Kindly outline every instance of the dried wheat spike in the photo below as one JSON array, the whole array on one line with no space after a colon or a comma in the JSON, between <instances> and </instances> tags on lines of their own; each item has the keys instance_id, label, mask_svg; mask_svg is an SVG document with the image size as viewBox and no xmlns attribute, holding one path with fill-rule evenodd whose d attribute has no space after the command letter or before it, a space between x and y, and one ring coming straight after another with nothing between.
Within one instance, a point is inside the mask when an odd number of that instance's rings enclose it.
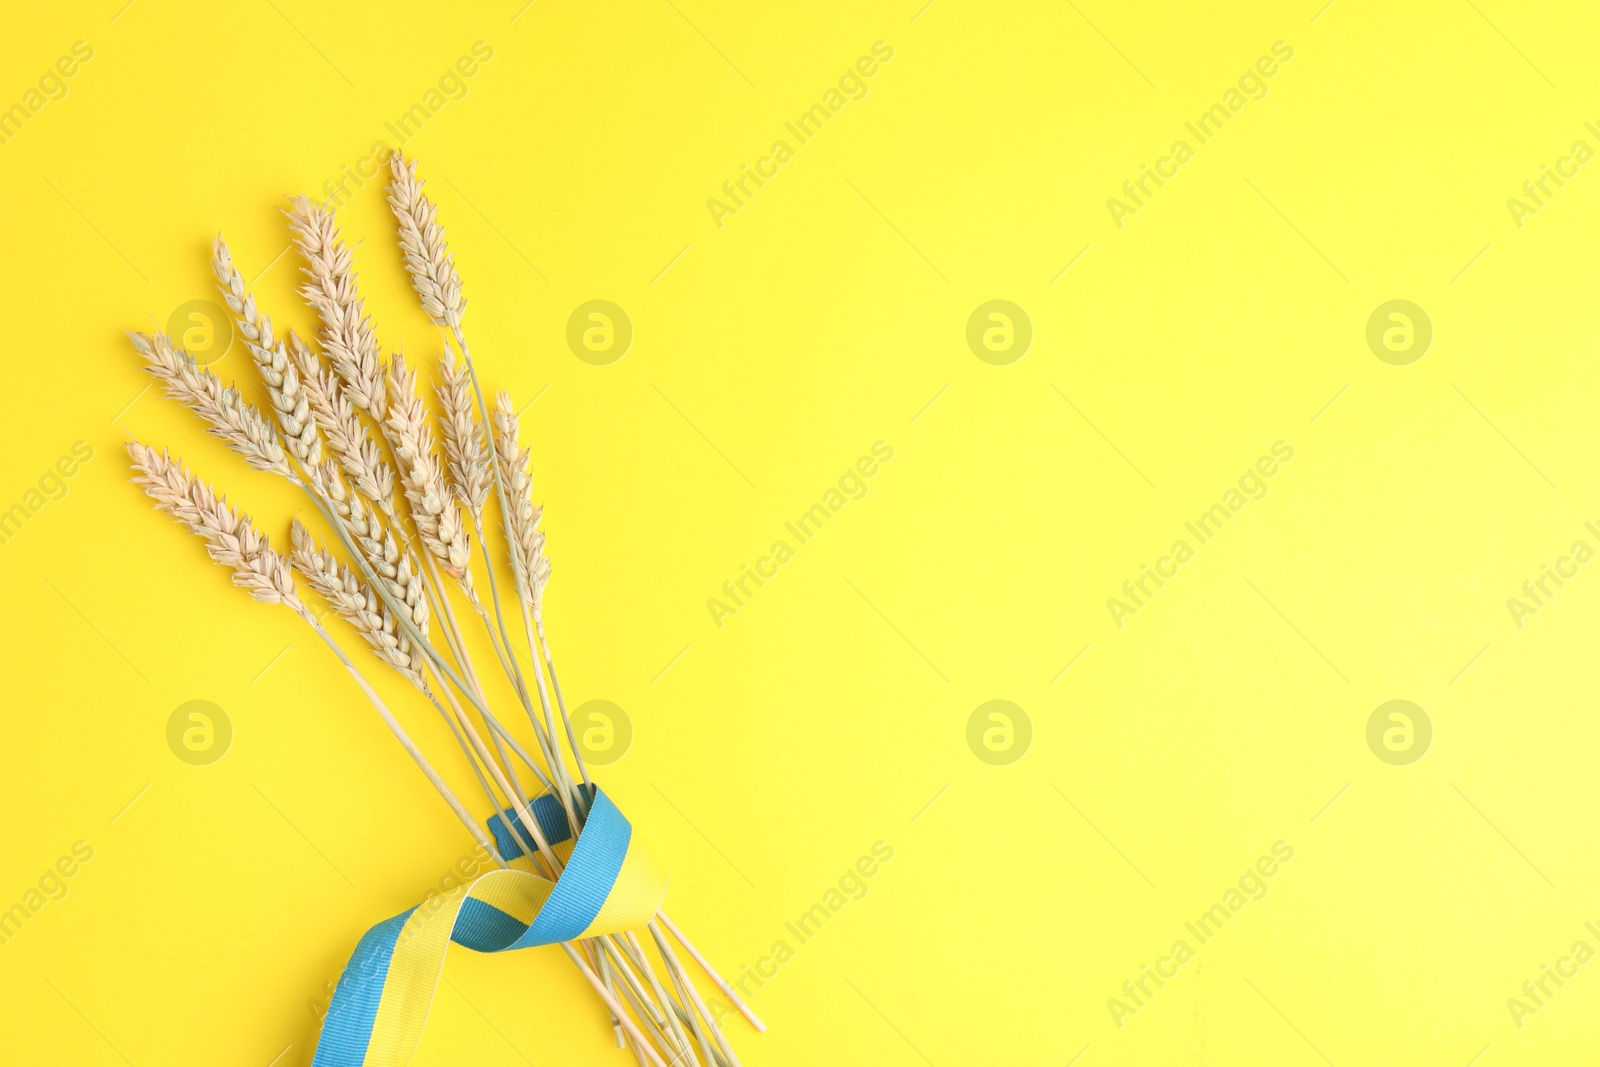
<instances>
[{"instance_id":1,"label":"dried wheat spike","mask_svg":"<svg viewBox=\"0 0 1600 1067\"><path fill-rule=\"evenodd\" d=\"M296 366L317 425L326 439L328 448L355 487L389 516L394 516L395 472L374 440L367 425L353 407L336 375L323 366L317 355L291 330L287 339L288 353Z\"/></svg>"},{"instance_id":2,"label":"dried wheat spike","mask_svg":"<svg viewBox=\"0 0 1600 1067\"><path fill-rule=\"evenodd\" d=\"M506 517L513 570L521 577L522 594L536 614L540 611L545 588L551 573L551 562L543 553L545 536L539 528L542 516L542 507L533 504L530 451L518 448L519 425L510 395L502 391L497 397L494 415L494 443L498 463L504 479L509 513Z\"/></svg>"},{"instance_id":3,"label":"dried wheat spike","mask_svg":"<svg viewBox=\"0 0 1600 1067\"><path fill-rule=\"evenodd\" d=\"M460 279L447 246L443 229L437 224L435 207L422 191L423 183L416 178L416 164L395 151L390 158L392 178L387 199L398 222L399 240L405 264L428 317L437 326L454 328L460 325L464 305Z\"/></svg>"},{"instance_id":4,"label":"dried wheat spike","mask_svg":"<svg viewBox=\"0 0 1600 1067\"><path fill-rule=\"evenodd\" d=\"M309 280L298 289L322 320L321 343L352 404L380 421L387 409L385 368L370 318L365 314L352 265L352 254L341 238L332 212L301 195L292 199L288 218L295 245L307 264L303 269Z\"/></svg>"},{"instance_id":5,"label":"dried wheat spike","mask_svg":"<svg viewBox=\"0 0 1600 1067\"><path fill-rule=\"evenodd\" d=\"M319 474L325 497L352 536L385 591L397 601L405 605L409 619L424 637L428 636L429 612L424 585L415 556L409 547L403 549L376 513L365 505L360 494L350 492L333 461L325 460Z\"/></svg>"},{"instance_id":6,"label":"dried wheat spike","mask_svg":"<svg viewBox=\"0 0 1600 1067\"><path fill-rule=\"evenodd\" d=\"M233 570L233 583L248 590L257 601L284 604L297 611L304 612L288 568L244 512L233 509L206 484L193 477L186 467L172 458L165 450L158 452L133 440L127 446L136 474L134 481L156 501L157 509L179 520L204 539L211 559Z\"/></svg>"},{"instance_id":7,"label":"dried wheat spike","mask_svg":"<svg viewBox=\"0 0 1600 1067\"><path fill-rule=\"evenodd\" d=\"M137 352L147 361L146 370L162 384L167 394L201 415L212 434L220 438L255 469L295 479L274 427L254 406L244 401L236 388L224 385L214 373L197 365L187 352L174 348L166 334L158 333L152 336L130 331L129 336Z\"/></svg>"},{"instance_id":8,"label":"dried wheat spike","mask_svg":"<svg viewBox=\"0 0 1600 1067\"><path fill-rule=\"evenodd\" d=\"M266 386L289 452L306 468L313 468L321 458L321 443L298 372L290 362L282 340L274 337L271 319L259 311L240 273L234 265L227 244L218 236L213 243L213 267L224 299L237 321L249 351Z\"/></svg>"},{"instance_id":9,"label":"dried wheat spike","mask_svg":"<svg viewBox=\"0 0 1600 1067\"><path fill-rule=\"evenodd\" d=\"M453 352L448 347L439 365L440 382L437 388L437 395L443 414L442 422L444 447L450 481L477 528L482 529L483 513L491 483L490 458L483 430L475 417L472 387L468 374L457 362Z\"/></svg>"},{"instance_id":10,"label":"dried wheat spike","mask_svg":"<svg viewBox=\"0 0 1600 1067\"><path fill-rule=\"evenodd\" d=\"M421 691L427 689L423 675L424 659L422 653L397 629L394 618L372 589L331 551L317 546L308 530L296 518L291 525L291 560L294 568L320 596L366 640L380 660L390 665Z\"/></svg>"},{"instance_id":11,"label":"dried wheat spike","mask_svg":"<svg viewBox=\"0 0 1600 1067\"><path fill-rule=\"evenodd\" d=\"M441 562L445 571L462 582L471 594L471 579L468 537L457 503L446 486L423 404L416 392L414 371L400 354L396 354L390 364L390 414L387 423L401 469L401 478L414 522L424 547Z\"/></svg>"}]
</instances>

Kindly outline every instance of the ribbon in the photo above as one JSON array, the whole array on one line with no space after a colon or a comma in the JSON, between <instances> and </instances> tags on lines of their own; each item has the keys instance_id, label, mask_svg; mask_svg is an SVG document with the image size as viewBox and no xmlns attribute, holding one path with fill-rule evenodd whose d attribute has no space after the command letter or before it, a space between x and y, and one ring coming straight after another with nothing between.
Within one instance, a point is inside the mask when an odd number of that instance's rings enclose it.
<instances>
[{"instance_id":1,"label":"ribbon","mask_svg":"<svg viewBox=\"0 0 1600 1067\"><path fill-rule=\"evenodd\" d=\"M523 869L495 869L375 926L363 936L340 977L328 1009L312 1063L314 1067L402 1067L410 1062L419 1043L451 941L477 952L501 952L637 929L651 921L665 899L668 871L633 837L631 825L604 793L595 788L592 807L559 878L554 882ZM531 803L530 809L551 846L573 837L558 799L547 793ZM506 824L522 832L522 822L509 810L488 820L504 859L524 855Z\"/></svg>"}]
</instances>

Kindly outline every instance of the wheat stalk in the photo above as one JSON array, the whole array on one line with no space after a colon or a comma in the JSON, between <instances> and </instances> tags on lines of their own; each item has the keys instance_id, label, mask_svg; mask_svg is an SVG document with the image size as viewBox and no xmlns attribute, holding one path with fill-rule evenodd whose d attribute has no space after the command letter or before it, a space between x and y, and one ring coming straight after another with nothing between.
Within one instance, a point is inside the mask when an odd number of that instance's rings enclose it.
<instances>
[{"instance_id":1,"label":"wheat stalk","mask_svg":"<svg viewBox=\"0 0 1600 1067\"><path fill-rule=\"evenodd\" d=\"M398 375L391 371L391 417L384 425L402 471L402 478L422 540L453 575L459 574L464 590L489 629L491 639L526 708L552 770L563 787L557 794L575 821L567 775L549 730L540 730L511 647L495 585L494 569L484 550L492 602L499 629L499 642L471 582L465 532L456 530L459 517L452 500L437 504L430 489L441 482L412 378L397 355ZM459 341L462 308L461 284L432 203L423 193L412 164L397 153L391 157L392 180L388 193L405 265L429 320L442 329L449 326ZM477 446L480 439L469 426L461 426L461 444L454 457L458 484L481 542L483 533L481 497L486 498L480 462L488 449ZM454 355L446 342L444 360L446 386L442 400L447 412L447 445L458 416L466 413L466 385L454 364ZM470 358L462 348L473 392L478 392ZM493 455L487 456L497 489L501 489ZM541 679L538 690L549 724L549 709ZM419 500L429 515L417 517ZM488 421L480 392L477 406ZM434 526L434 508L443 521Z\"/></svg>"},{"instance_id":2,"label":"wheat stalk","mask_svg":"<svg viewBox=\"0 0 1600 1067\"><path fill-rule=\"evenodd\" d=\"M460 284L442 227L437 224L435 207L424 193L412 164L397 155L391 161L392 179L388 200L396 219L406 266L427 315L442 331L447 327L458 348L480 412L486 424L491 419L461 327ZM545 721L542 731L526 696L526 686L510 652L511 642L495 587L493 568L488 571L495 615L505 652L501 656L523 697L530 720L539 734L550 766L563 787L558 794L576 826L579 817L572 801L573 783L554 737L555 727L544 675L547 669L561 713L570 749L586 786L588 779L544 638L538 599L549 569L539 566L543 538L530 535L523 548L525 572L517 570L517 561L513 558L530 656L534 664L534 679ZM491 453L490 464L502 511L509 524L513 509L506 491L505 474L495 453Z\"/></svg>"},{"instance_id":3,"label":"wheat stalk","mask_svg":"<svg viewBox=\"0 0 1600 1067\"><path fill-rule=\"evenodd\" d=\"M493 416L494 430L495 470L499 478L505 533L530 655L536 659L535 678L548 732L553 735L556 729L545 683L546 672L555 695L570 750L583 783L591 783L564 700L544 630L542 615L543 594L551 572L551 564L543 552L545 537L539 527L543 509L531 501L532 484L530 454L526 449L518 451L518 419L508 394L500 392ZM542 669L537 665L538 656L543 655Z\"/></svg>"},{"instance_id":4,"label":"wheat stalk","mask_svg":"<svg viewBox=\"0 0 1600 1067\"><path fill-rule=\"evenodd\" d=\"M552 745L553 726L547 720L547 730L538 730L527 685L502 618L494 563L485 536L484 511L492 478L492 459L482 425L474 415L470 381L447 344L438 366L439 381L435 391L441 410L446 473L452 490L469 517L480 548L494 608L494 620L475 594L470 599L484 625L501 664L535 726L540 746L561 785L556 792L571 819L578 819L571 797L571 784Z\"/></svg>"}]
</instances>

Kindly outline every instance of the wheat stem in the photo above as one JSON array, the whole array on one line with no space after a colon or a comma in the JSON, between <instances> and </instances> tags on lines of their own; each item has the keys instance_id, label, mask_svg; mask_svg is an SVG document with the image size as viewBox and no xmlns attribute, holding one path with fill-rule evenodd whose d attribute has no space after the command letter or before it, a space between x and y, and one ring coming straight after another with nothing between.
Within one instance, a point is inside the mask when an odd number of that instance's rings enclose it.
<instances>
[{"instance_id":1,"label":"wheat stem","mask_svg":"<svg viewBox=\"0 0 1600 1067\"><path fill-rule=\"evenodd\" d=\"M467 760L491 809L496 809L497 801L489 784L478 764L475 754L455 721L430 687L425 687L424 692L450 730Z\"/></svg>"},{"instance_id":2,"label":"wheat stem","mask_svg":"<svg viewBox=\"0 0 1600 1067\"><path fill-rule=\"evenodd\" d=\"M751 1010L717 971L714 967L687 938L666 914L664 910L659 910L656 916L665 927L689 954L751 1025L759 1032L765 1032L766 1026Z\"/></svg>"},{"instance_id":3,"label":"wheat stem","mask_svg":"<svg viewBox=\"0 0 1600 1067\"><path fill-rule=\"evenodd\" d=\"M471 721L454 701L453 695L446 688L446 695L457 715L459 723L491 778L506 798L508 805L522 821L526 831L532 835L531 841L537 852L550 867L552 881L558 875L562 867L543 834L542 829L533 816L519 790L508 781L505 773L488 750ZM497 814L504 809L497 803L495 809Z\"/></svg>"},{"instance_id":4,"label":"wheat stem","mask_svg":"<svg viewBox=\"0 0 1600 1067\"><path fill-rule=\"evenodd\" d=\"M621 935L613 935L613 939L629 965L629 971L643 976L649 983L654 993L657 1003L661 1005L666 1024L671 1030L684 1056L691 1062L695 1062L688 1035L684 1030L678 1018L679 1005L672 1000L653 969L649 965L637 938L629 931Z\"/></svg>"},{"instance_id":5,"label":"wheat stem","mask_svg":"<svg viewBox=\"0 0 1600 1067\"><path fill-rule=\"evenodd\" d=\"M647 926L660 954L675 982L687 996L699 1018L710 1033L720 1052L719 1058L730 1067L741 1067L738 1059L699 991L687 973L657 921L652 921ZM708 1065L711 1057L708 1053L707 1057Z\"/></svg>"},{"instance_id":6,"label":"wheat stem","mask_svg":"<svg viewBox=\"0 0 1600 1067\"><path fill-rule=\"evenodd\" d=\"M349 659L337 643L309 612L305 611L302 616L322 640L330 647L362 689L390 730L474 837L478 844L496 854L494 845L431 765L359 670Z\"/></svg>"},{"instance_id":7,"label":"wheat stem","mask_svg":"<svg viewBox=\"0 0 1600 1067\"><path fill-rule=\"evenodd\" d=\"M467 652L465 637L460 627L449 599L447 590L441 586L437 592L445 624L446 634L458 664L481 704L487 705L487 698L473 661ZM520 779L506 752L503 741L497 732L490 728L491 741L507 769L510 779L520 794L522 790ZM437 569L430 559L430 565L435 567L434 575L437 581ZM541 775L541 781L549 781Z\"/></svg>"},{"instance_id":8,"label":"wheat stem","mask_svg":"<svg viewBox=\"0 0 1600 1067\"><path fill-rule=\"evenodd\" d=\"M356 546L345 524L322 496L309 490L300 480L291 474L290 479L295 486L305 489L356 564L359 570L394 614L395 620L415 646L419 647L439 673L453 684L472 704L489 725L536 774L541 773L536 765L488 708L482 697L463 680L415 624L403 604L379 582L375 572Z\"/></svg>"},{"instance_id":9,"label":"wheat stem","mask_svg":"<svg viewBox=\"0 0 1600 1067\"><path fill-rule=\"evenodd\" d=\"M648 1041L614 995L606 987L590 968L584 965L577 953L569 943L563 942L561 946L568 956L578 964L585 978L611 1011L614 1018L634 1040L638 1041L646 1057L654 1067L669 1067L666 1062Z\"/></svg>"},{"instance_id":10,"label":"wheat stem","mask_svg":"<svg viewBox=\"0 0 1600 1067\"><path fill-rule=\"evenodd\" d=\"M656 1005L610 937L595 938L611 965L611 972L621 978L620 989L625 1000L630 1004L639 1020L651 1029L662 1052L668 1056L672 1064L695 1063L693 1053L685 1041L680 1041L676 1032L669 1027L667 1015Z\"/></svg>"},{"instance_id":11,"label":"wheat stem","mask_svg":"<svg viewBox=\"0 0 1600 1067\"><path fill-rule=\"evenodd\" d=\"M589 777L578 746L551 655L544 628L541 609L531 609L533 614L533 623L547 670L569 743L585 783L589 783Z\"/></svg>"}]
</instances>

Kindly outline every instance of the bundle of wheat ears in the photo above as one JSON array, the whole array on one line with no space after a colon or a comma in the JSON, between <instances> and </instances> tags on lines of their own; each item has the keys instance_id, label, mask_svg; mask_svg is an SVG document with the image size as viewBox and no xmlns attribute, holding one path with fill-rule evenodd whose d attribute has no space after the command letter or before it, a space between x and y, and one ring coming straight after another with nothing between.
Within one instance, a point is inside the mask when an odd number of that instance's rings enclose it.
<instances>
[{"instance_id":1,"label":"bundle of wheat ears","mask_svg":"<svg viewBox=\"0 0 1600 1067\"><path fill-rule=\"evenodd\" d=\"M385 361L358 291L351 256L327 207L296 197L285 213L307 277L299 290L321 321L315 344L274 326L256 304L221 238L214 242L212 263L223 297L262 381L270 416L160 333L129 335L152 376L254 469L281 475L308 496L332 540L326 543L296 518L290 524L288 553L275 549L253 521L166 451L129 443L137 483L169 514L204 539L208 554L258 601L289 607L332 649L386 725L479 844L504 868L508 861L313 609L296 584L298 578L445 719L492 814L513 810L511 825L537 872L554 881L564 868L529 809L529 796L549 792L580 835L592 786L573 733L546 634L541 606L550 571L515 408L504 391L488 406L463 332L463 286L413 162L394 154L389 195L406 269L429 320L438 327L442 353L436 366L437 436L416 366L398 354ZM617 1039L643 1064L735 1067L739 1062L678 954L678 945L758 1031L759 1021L662 910L648 926L654 953L631 931L561 945L608 1010ZM470 611L481 625L537 742L531 755L492 708L460 624ZM500 516L500 538L492 538L491 496ZM498 565L491 542L504 544Z\"/></svg>"}]
</instances>

